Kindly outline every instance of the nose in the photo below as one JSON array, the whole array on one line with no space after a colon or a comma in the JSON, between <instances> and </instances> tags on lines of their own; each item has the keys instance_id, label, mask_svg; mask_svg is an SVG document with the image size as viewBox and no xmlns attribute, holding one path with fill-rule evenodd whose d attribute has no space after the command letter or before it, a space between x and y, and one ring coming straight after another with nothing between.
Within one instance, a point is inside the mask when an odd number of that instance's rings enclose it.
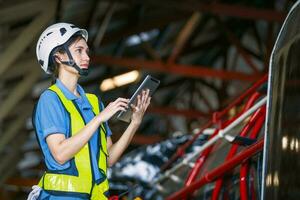
<instances>
[{"instance_id":1,"label":"nose","mask_svg":"<svg viewBox=\"0 0 300 200\"><path fill-rule=\"evenodd\" d=\"M85 53L83 58L84 60L89 62L90 61L90 57L89 57L88 53Z\"/></svg>"}]
</instances>

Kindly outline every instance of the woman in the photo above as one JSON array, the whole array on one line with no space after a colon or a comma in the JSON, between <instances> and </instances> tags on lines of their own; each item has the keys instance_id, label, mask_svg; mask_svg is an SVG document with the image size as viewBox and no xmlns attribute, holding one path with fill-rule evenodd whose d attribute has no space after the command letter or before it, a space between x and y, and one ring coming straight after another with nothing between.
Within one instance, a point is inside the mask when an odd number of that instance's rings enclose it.
<instances>
[{"instance_id":1,"label":"woman","mask_svg":"<svg viewBox=\"0 0 300 200\"><path fill-rule=\"evenodd\" d=\"M87 31L67 23L57 23L47 28L41 35L37 44L36 51L38 60L43 70L47 73L56 76L56 82L44 92L41 95L35 110L33 119L39 143L44 156L47 170L41 179L39 185L42 189L38 199L48 199L52 200L65 199L73 200L78 199L107 199L108 185L106 174L107 164L111 166L116 162L127 147L141 122L145 111L150 103L149 91L144 91L138 98L137 105L131 105L133 111L132 120L128 127L117 142L113 144L111 138L111 132L108 126L107 121L117 112L127 109L128 99L120 98L111 103L105 108L95 95L90 94L86 94L80 85L78 85L78 79L82 76L87 76L90 59L88 54L89 50L87 43L88 35Z\"/></svg>"}]
</instances>

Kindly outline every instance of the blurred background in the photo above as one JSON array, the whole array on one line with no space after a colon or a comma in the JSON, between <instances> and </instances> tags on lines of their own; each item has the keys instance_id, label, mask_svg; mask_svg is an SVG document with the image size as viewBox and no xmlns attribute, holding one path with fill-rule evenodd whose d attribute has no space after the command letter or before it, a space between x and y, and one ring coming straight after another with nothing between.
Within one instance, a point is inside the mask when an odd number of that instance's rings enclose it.
<instances>
[{"instance_id":1,"label":"blurred background","mask_svg":"<svg viewBox=\"0 0 300 200\"><path fill-rule=\"evenodd\" d=\"M103 101L105 105L119 97L129 98L133 93L142 79L149 74L161 81L160 86L154 95L149 109L140 127L122 160L109 170L111 181L111 194L119 195L123 192L125 197L132 200L134 196L140 196L145 199L163 199L172 192L167 192L163 195L158 195L150 183L160 172L160 168L176 151L178 146L188 140L213 117L213 114L229 105L235 98L263 77L268 71L270 54L283 21L295 0L166 0L162 1L154 0L139 1L135 0L26 0L0 0L0 157L0 199L26 199L32 185L36 184L44 171L43 158L37 143L31 121L33 108L41 93L50 86L51 78L43 73L36 60L35 48L38 37L47 26L56 22L69 22L88 30L91 55L90 75L79 80L86 92L94 93ZM113 119L108 122L113 133L113 140L117 140L126 127L126 123ZM206 129L205 134L198 138L188 152L198 148L212 133L214 129ZM241 107L233 107L227 115L232 117ZM204 190L211 191L211 185ZM220 155L223 159L226 155ZM134 190L134 194L129 195Z\"/></svg>"}]
</instances>

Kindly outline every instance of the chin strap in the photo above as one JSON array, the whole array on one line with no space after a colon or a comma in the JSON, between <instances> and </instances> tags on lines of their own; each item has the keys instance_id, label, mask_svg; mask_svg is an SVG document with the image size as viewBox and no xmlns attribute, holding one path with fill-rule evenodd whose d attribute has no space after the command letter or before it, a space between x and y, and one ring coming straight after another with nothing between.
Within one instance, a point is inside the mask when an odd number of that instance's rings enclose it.
<instances>
[{"instance_id":1,"label":"chin strap","mask_svg":"<svg viewBox=\"0 0 300 200\"><path fill-rule=\"evenodd\" d=\"M87 69L81 69L75 62L68 48L69 47L64 46L66 47L64 47L67 54L69 58L69 61L61 61L61 63L69 66L75 68L78 72L79 75L83 76L87 76L89 74L89 70Z\"/></svg>"}]
</instances>

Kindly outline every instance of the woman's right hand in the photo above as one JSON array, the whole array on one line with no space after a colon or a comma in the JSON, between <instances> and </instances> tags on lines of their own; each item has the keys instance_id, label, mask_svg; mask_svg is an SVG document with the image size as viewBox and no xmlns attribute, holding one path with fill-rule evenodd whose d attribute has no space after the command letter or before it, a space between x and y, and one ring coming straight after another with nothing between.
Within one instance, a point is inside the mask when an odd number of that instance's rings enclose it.
<instances>
[{"instance_id":1,"label":"woman's right hand","mask_svg":"<svg viewBox=\"0 0 300 200\"><path fill-rule=\"evenodd\" d=\"M100 112L97 116L100 121L103 122L108 121L113 115L119 111L125 111L128 107L129 99L121 98L119 98L114 101L108 104L105 109Z\"/></svg>"}]
</instances>

